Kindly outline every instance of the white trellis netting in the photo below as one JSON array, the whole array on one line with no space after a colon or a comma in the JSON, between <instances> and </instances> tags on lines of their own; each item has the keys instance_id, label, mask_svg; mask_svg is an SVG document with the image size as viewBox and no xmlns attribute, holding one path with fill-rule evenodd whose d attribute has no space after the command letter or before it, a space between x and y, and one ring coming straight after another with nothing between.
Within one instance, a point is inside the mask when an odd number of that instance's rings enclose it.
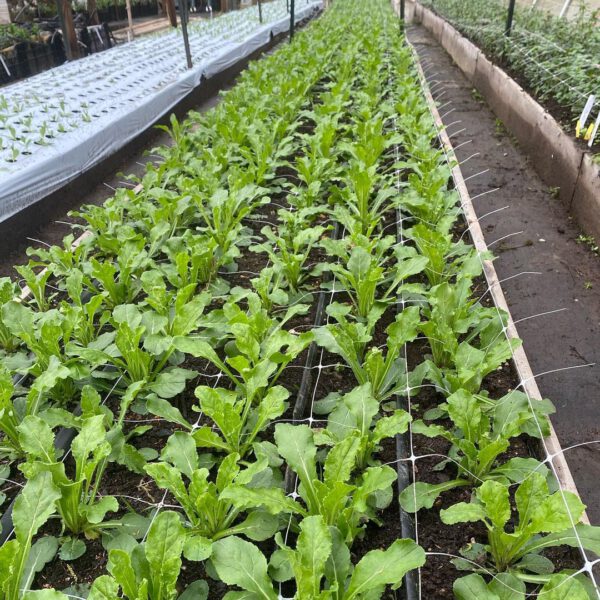
<instances>
[{"instance_id":1,"label":"white trellis netting","mask_svg":"<svg viewBox=\"0 0 600 600\"><path fill-rule=\"evenodd\" d=\"M527 397L538 430L541 436L541 451L545 455L541 463L547 466L553 474L558 484L558 491L561 495L571 522L573 534L577 542L576 546L582 557L584 564L557 587L561 587L571 578L581 574L588 576L595 591L596 597L600 598L600 589L594 569L600 560L587 551L576 528L577 520L570 511L565 495L565 491L574 491L574 482L566 464L563 460L563 453L571 448L563 449L553 437L545 438L542 433L542 428L533 410L533 406L540 396L535 383L535 378L548 373L574 368L585 367L591 365L580 365L547 371L536 375L530 374L529 364L517 359L517 355L522 349L512 351L512 359L520 381L514 390L521 388ZM471 177L463 178L459 168L467 159L452 169L452 176L457 190L465 189L466 197L461 193L461 207L467 228L473 238L488 286L484 295L488 293L492 294L499 320L501 318L499 296L503 298L501 290L492 290L506 280L498 280L492 266L490 271L486 270L481 253L486 247L470 202L476 196L469 198L464 182ZM433 96L430 85L432 79L436 74L427 76L420 65L419 56L413 46L409 43L414 58L414 62L435 124L440 145L450 166L456 159L449 137L445 131L449 126L444 126L437 112L436 104L438 99ZM500 334L508 340L516 334L515 323L509 315L509 321ZM415 461L426 456L415 456L412 446L412 431L410 432L411 455L408 459L414 470ZM428 552L428 555L444 556L448 559L459 557L443 552ZM418 541L418 513L414 513L416 540ZM533 592L527 596L541 597L548 592ZM522 481L512 483L510 487L518 486L531 475L527 475ZM558 312L563 309L548 311L531 317ZM487 570L486 574L495 579L497 575ZM510 278L518 276L532 272L521 272ZM585 514L581 522L588 522ZM419 599L422 597L419 583ZM410 412L410 395L408 395ZM492 271L493 277L489 278ZM594 441L586 443L598 443ZM419 581L421 576L419 569Z\"/></svg>"},{"instance_id":2,"label":"white trellis netting","mask_svg":"<svg viewBox=\"0 0 600 600\"><path fill-rule=\"evenodd\" d=\"M142 39L69 63L8 87L0 93L0 223L61 187L121 148L168 111L200 84L202 76L208 78L226 69L267 43L271 37L288 29L289 23L285 0L276 0L263 5L263 24L259 23L257 6L234 12L213 20L190 24L189 33L194 68L187 70L181 32L177 30ZM306 18L321 5L321 0L299 2L295 12L296 22Z\"/></svg>"}]
</instances>

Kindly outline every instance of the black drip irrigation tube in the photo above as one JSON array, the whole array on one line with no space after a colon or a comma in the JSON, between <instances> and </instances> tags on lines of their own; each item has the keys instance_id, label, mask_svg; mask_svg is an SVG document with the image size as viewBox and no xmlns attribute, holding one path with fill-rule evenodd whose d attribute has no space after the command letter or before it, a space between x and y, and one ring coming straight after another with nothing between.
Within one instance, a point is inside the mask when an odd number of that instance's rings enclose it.
<instances>
[{"instance_id":1,"label":"black drip irrigation tube","mask_svg":"<svg viewBox=\"0 0 600 600\"><path fill-rule=\"evenodd\" d=\"M409 467L409 461L413 454L409 432L395 435L396 449L396 464L398 497L412 483L411 471ZM406 600L418 600L420 596L419 591L417 570L410 570L405 574L403 584L397 592ZM402 538L416 540L415 524L412 516L404 510L398 500L400 526ZM409 412L410 390L406 389L406 397L396 395L396 403L397 407ZM397 243L403 243L402 234L402 214L399 207L396 211L396 217ZM404 305L402 301L396 301L396 308L397 315L402 312ZM405 344L404 354L405 368L408 375L408 357Z\"/></svg>"},{"instance_id":2,"label":"black drip irrigation tube","mask_svg":"<svg viewBox=\"0 0 600 600\"><path fill-rule=\"evenodd\" d=\"M13 527L12 515L15 503L20 495L21 489L15 495L9 505L0 518L0 545L5 543L12 533ZM71 443L77 432L75 428L60 428L55 437L54 448L64 453L70 449ZM81 408L79 403L72 412L77 417L81 412Z\"/></svg>"},{"instance_id":3,"label":"black drip irrigation tube","mask_svg":"<svg viewBox=\"0 0 600 600\"><path fill-rule=\"evenodd\" d=\"M314 341L310 344L299 389L292 413L292 418L293 422L299 421L305 416L307 408L309 396L313 388L313 369L316 356L319 349L318 345ZM326 296L332 294L331 290L320 289L313 328L318 328L323 324L326 306ZM286 467L285 476L285 490L287 494L294 492L294 483L295 473L288 467ZM336 222L334 228L332 238L338 239L340 231L340 224ZM324 277L324 281L328 281L330 273L328 271Z\"/></svg>"}]
</instances>

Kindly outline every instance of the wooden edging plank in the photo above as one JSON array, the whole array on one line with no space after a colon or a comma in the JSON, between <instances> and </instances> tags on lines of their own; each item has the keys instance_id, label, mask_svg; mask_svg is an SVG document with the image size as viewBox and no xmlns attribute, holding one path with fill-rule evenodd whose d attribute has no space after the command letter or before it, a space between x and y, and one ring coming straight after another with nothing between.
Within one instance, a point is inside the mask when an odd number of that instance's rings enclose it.
<instances>
[{"instance_id":1,"label":"wooden edging plank","mask_svg":"<svg viewBox=\"0 0 600 600\"><path fill-rule=\"evenodd\" d=\"M451 142L430 91L416 51L410 42L406 40L413 54L416 68L420 77L423 90L437 129L440 140L448 157L454 160L455 164L452 168L452 174L474 245L479 252L487 252L487 246L475 211L457 159ZM552 463L561 488L579 495L574 479L563 453L562 446L550 421L550 435L544 439L545 449L551 457ZM492 261L483 261L484 272L492 297L497 308L507 313L508 317L507 330L508 339L519 339L518 333L504 295ZM522 344L513 353L513 360L521 381L521 386L532 401L541 401L542 397ZM589 525L589 520L585 511L580 521Z\"/></svg>"}]
</instances>

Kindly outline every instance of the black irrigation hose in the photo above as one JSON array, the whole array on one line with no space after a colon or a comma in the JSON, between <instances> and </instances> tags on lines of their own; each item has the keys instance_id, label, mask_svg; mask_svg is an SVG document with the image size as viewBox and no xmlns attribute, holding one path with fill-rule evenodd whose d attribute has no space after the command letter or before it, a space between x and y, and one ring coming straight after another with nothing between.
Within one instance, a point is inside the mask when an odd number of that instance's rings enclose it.
<instances>
[{"instance_id":1,"label":"black irrigation hose","mask_svg":"<svg viewBox=\"0 0 600 600\"><path fill-rule=\"evenodd\" d=\"M319 348L314 341L310 344L299 389L294 406L292 414L292 418L294 422L299 420L305 416L307 407L313 382L313 368L316 356ZM326 296L332 293L329 290L321 289L319 295L313 328L318 328L323 324L326 306ZM285 479L285 489L287 494L294 492L294 472L286 466ZM333 239L338 239L341 227L336 221L332 236ZM325 281L328 279L329 271L324 276Z\"/></svg>"},{"instance_id":2,"label":"black irrigation hose","mask_svg":"<svg viewBox=\"0 0 600 600\"><path fill-rule=\"evenodd\" d=\"M316 354L318 350L317 344L313 341L310 345L299 390L294 407L292 417L296 421L303 417L306 411L309 392L312 388L312 379L313 381L312 369ZM320 289L319 296L313 328L320 327L324 321L326 296L331 293L329 290ZM338 239L340 226L336 221L332 237L334 239Z\"/></svg>"},{"instance_id":3,"label":"black irrigation hose","mask_svg":"<svg viewBox=\"0 0 600 600\"><path fill-rule=\"evenodd\" d=\"M397 487L399 496L411 483L411 472L408 459L412 456L412 451L409 433L395 435L396 447L396 453ZM406 600L419 600L419 595L417 570L411 570L406 573L402 587L397 591ZM413 517L403 509L399 501L398 502L401 538L415 540L416 535ZM401 209L396 209L397 242L402 244L402 218ZM405 398L398 395L396 399L397 407L408 411L409 396ZM396 301L396 310L399 315L405 307L401 301ZM405 350L404 357L406 370L408 371L408 357ZM411 393L407 389L407 394Z\"/></svg>"},{"instance_id":4,"label":"black irrigation hose","mask_svg":"<svg viewBox=\"0 0 600 600\"><path fill-rule=\"evenodd\" d=\"M15 495L10 504L0 518L0 545L5 543L13 530L12 514L16 501L22 491L18 491ZM74 428L61 428L56 435L54 445L56 449L64 453L70 449L71 443L77 433ZM79 403L72 413L77 416L81 411Z\"/></svg>"}]
</instances>

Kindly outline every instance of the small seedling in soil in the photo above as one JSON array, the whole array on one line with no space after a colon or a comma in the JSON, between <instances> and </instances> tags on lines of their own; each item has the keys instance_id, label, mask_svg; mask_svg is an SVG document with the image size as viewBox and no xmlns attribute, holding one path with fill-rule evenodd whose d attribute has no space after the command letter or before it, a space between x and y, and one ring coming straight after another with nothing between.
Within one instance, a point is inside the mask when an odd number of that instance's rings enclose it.
<instances>
[{"instance_id":1,"label":"small seedling in soil","mask_svg":"<svg viewBox=\"0 0 600 600\"><path fill-rule=\"evenodd\" d=\"M576 238L577 243L587 245L590 251L597 255L600 255L600 250L595 240L594 236L581 234Z\"/></svg>"},{"instance_id":2,"label":"small seedling in soil","mask_svg":"<svg viewBox=\"0 0 600 600\"><path fill-rule=\"evenodd\" d=\"M473 88L471 92L472 97L475 101L479 102L483 102L484 101L483 97L480 93L476 88Z\"/></svg>"},{"instance_id":3,"label":"small seedling in soil","mask_svg":"<svg viewBox=\"0 0 600 600\"><path fill-rule=\"evenodd\" d=\"M584 284L584 288L587 290L589 290L593 288L593 286L592 282L588 281L587 280Z\"/></svg>"},{"instance_id":4,"label":"small seedling in soil","mask_svg":"<svg viewBox=\"0 0 600 600\"><path fill-rule=\"evenodd\" d=\"M559 197L560 191L560 187L558 186L554 187L550 187L548 190L548 191L550 195L553 199L558 199Z\"/></svg>"},{"instance_id":5,"label":"small seedling in soil","mask_svg":"<svg viewBox=\"0 0 600 600\"><path fill-rule=\"evenodd\" d=\"M495 118L495 132L496 136L501 136L506 135L507 132L503 123L499 118Z\"/></svg>"}]
</instances>

